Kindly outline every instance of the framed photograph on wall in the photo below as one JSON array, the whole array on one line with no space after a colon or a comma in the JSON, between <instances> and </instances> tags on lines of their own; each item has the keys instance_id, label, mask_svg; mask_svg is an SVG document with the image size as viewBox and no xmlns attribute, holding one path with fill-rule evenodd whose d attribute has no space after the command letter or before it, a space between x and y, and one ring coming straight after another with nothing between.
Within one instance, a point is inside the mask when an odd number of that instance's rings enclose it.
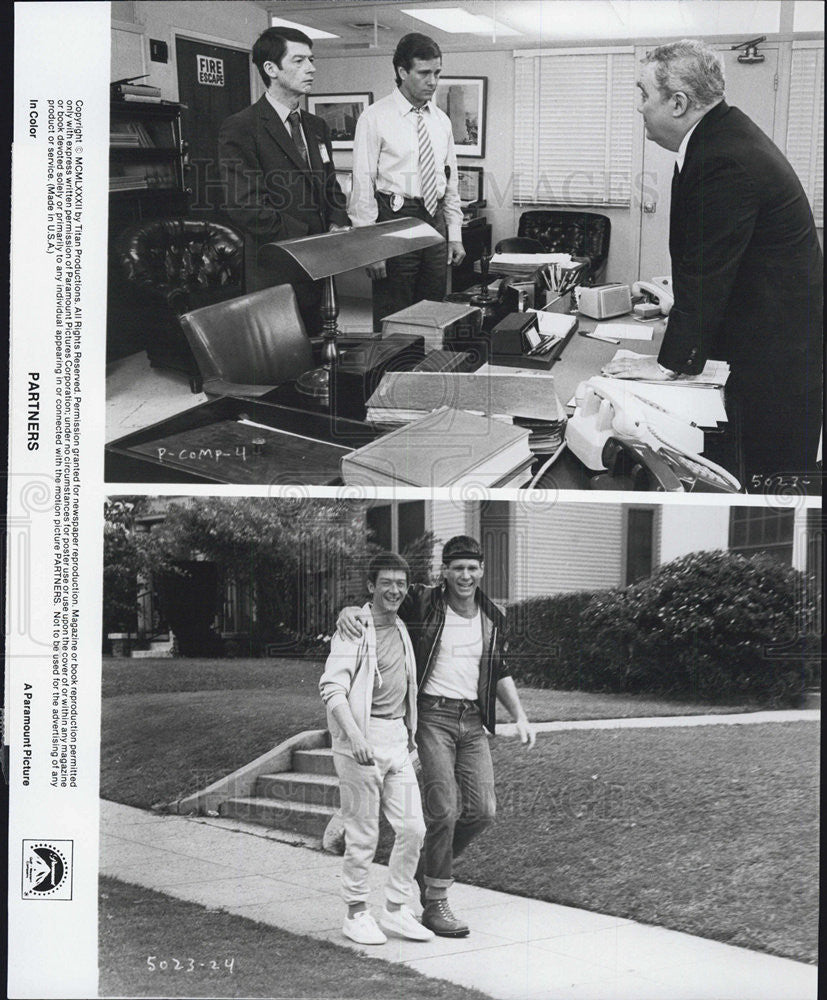
<instances>
[{"instance_id":1,"label":"framed photograph on wall","mask_svg":"<svg viewBox=\"0 0 827 1000\"><path fill-rule=\"evenodd\" d=\"M457 156L481 158L485 155L487 77L440 77L435 97L437 105L451 120Z\"/></svg>"},{"instance_id":2,"label":"framed photograph on wall","mask_svg":"<svg viewBox=\"0 0 827 1000\"><path fill-rule=\"evenodd\" d=\"M371 92L363 93L319 94L308 95L308 111L324 119L330 131L332 149L352 150L356 123L363 110L372 102L373 96Z\"/></svg>"},{"instance_id":3,"label":"framed photograph on wall","mask_svg":"<svg viewBox=\"0 0 827 1000\"><path fill-rule=\"evenodd\" d=\"M460 201L465 205L485 204L484 199L484 167L459 164L457 170L458 190Z\"/></svg>"}]
</instances>

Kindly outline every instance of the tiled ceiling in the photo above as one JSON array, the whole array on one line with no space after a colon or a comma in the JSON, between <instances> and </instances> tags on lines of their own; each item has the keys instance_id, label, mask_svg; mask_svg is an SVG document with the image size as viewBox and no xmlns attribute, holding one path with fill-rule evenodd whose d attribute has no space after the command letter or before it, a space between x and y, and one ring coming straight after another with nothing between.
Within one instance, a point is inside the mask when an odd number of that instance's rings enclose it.
<instances>
[{"instance_id":1,"label":"tiled ceiling","mask_svg":"<svg viewBox=\"0 0 827 1000\"><path fill-rule=\"evenodd\" d=\"M274 15L337 34L339 38L314 42L319 53L355 56L370 51L392 51L401 36L414 30L430 35L447 51L493 48L504 49L608 41L646 40L650 38L721 35L747 39L758 34L771 34L792 28L784 24L783 4L777 0L444 0L420 2L404 0L257 0L258 4ZM449 33L406 14L405 9L432 9L460 6L464 11L491 19L520 33L494 38L491 33L477 35Z\"/></svg>"}]
</instances>

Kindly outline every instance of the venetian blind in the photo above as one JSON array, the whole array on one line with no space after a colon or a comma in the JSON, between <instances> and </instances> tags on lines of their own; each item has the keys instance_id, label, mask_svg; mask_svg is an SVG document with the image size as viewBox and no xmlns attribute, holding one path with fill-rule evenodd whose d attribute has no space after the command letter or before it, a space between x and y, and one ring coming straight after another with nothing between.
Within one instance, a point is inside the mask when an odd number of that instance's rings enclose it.
<instances>
[{"instance_id":1,"label":"venetian blind","mask_svg":"<svg viewBox=\"0 0 827 1000\"><path fill-rule=\"evenodd\" d=\"M597 53L515 53L514 162L513 201L518 204L556 204L602 206L629 206L631 193L632 138L635 109L635 67L633 51L612 49Z\"/></svg>"},{"instance_id":2,"label":"venetian blind","mask_svg":"<svg viewBox=\"0 0 827 1000\"><path fill-rule=\"evenodd\" d=\"M796 171L809 198L817 226L823 226L824 208L823 202L824 144L824 47L802 44L793 48L786 144L786 156Z\"/></svg>"}]
</instances>

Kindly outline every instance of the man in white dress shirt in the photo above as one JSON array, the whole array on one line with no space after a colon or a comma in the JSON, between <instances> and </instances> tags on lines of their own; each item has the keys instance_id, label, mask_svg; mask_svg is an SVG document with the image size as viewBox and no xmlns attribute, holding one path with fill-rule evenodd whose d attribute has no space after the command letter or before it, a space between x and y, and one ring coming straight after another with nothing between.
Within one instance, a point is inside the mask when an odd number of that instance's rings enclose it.
<instances>
[{"instance_id":1,"label":"man in white dress shirt","mask_svg":"<svg viewBox=\"0 0 827 1000\"><path fill-rule=\"evenodd\" d=\"M458 194L456 157L450 120L432 101L442 68L442 55L437 43L427 36L413 32L400 39L393 58L397 86L392 93L366 108L356 124L353 155L353 185L348 211L354 227L406 217L422 219L445 236L447 243L377 263L367 269L373 283L373 328L379 331L383 317L424 299L441 301L446 293L447 265L461 263L465 256L461 236L462 213Z\"/></svg>"}]
</instances>

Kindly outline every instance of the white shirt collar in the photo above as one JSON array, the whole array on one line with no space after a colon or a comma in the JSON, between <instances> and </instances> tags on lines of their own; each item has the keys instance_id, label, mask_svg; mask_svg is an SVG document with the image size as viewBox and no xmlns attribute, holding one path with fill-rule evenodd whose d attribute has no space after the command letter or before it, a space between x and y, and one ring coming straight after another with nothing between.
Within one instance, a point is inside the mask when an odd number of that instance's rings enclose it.
<instances>
[{"instance_id":1,"label":"white shirt collar","mask_svg":"<svg viewBox=\"0 0 827 1000\"><path fill-rule=\"evenodd\" d=\"M393 92L394 97L399 113L403 116L408 113L416 110L414 107L402 93L398 85ZM430 110L431 106L430 102L426 102L422 107L422 111Z\"/></svg>"},{"instance_id":2,"label":"white shirt collar","mask_svg":"<svg viewBox=\"0 0 827 1000\"><path fill-rule=\"evenodd\" d=\"M693 126L689 130L684 137L679 147L676 162L679 172L682 171L689 141L693 133L705 116L715 107L720 103L720 101L709 107Z\"/></svg>"},{"instance_id":3,"label":"white shirt collar","mask_svg":"<svg viewBox=\"0 0 827 1000\"><path fill-rule=\"evenodd\" d=\"M270 92L266 90L265 97L279 116L283 123L286 124L287 119L292 110L278 100L271 96ZM300 110L298 107L294 110Z\"/></svg>"}]
</instances>

